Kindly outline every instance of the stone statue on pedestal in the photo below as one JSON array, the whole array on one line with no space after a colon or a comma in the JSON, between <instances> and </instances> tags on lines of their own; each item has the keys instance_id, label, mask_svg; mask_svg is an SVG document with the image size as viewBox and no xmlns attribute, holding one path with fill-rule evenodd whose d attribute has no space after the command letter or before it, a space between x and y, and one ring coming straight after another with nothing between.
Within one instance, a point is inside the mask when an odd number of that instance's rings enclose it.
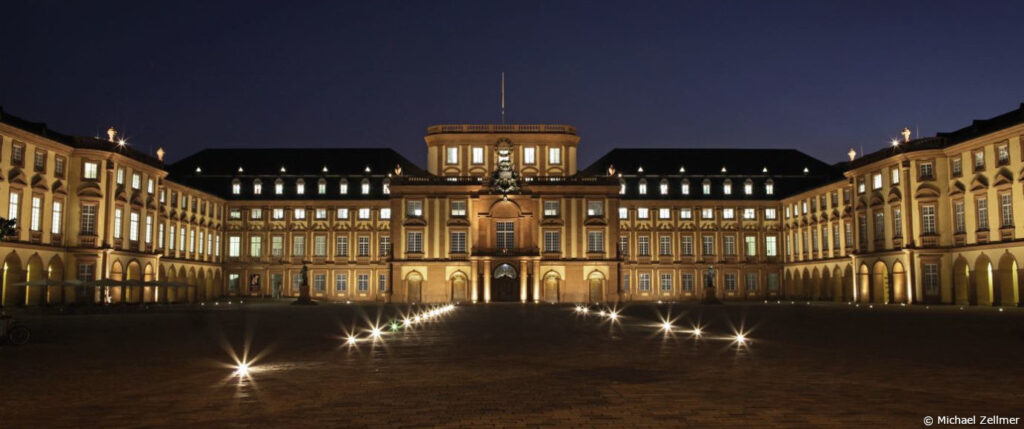
<instances>
[{"instance_id":1,"label":"stone statue on pedestal","mask_svg":"<svg viewBox=\"0 0 1024 429\"><path fill-rule=\"evenodd\" d=\"M716 276L716 272L712 264L709 266L705 273L705 283L704 294L702 299L702 303L707 304L722 304L722 302L717 298L715 282Z\"/></svg>"},{"instance_id":2,"label":"stone statue on pedestal","mask_svg":"<svg viewBox=\"0 0 1024 429\"><path fill-rule=\"evenodd\" d=\"M304 262L298 278L299 288L299 297L292 305L315 305L316 303L311 299L308 278L308 267Z\"/></svg>"}]
</instances>

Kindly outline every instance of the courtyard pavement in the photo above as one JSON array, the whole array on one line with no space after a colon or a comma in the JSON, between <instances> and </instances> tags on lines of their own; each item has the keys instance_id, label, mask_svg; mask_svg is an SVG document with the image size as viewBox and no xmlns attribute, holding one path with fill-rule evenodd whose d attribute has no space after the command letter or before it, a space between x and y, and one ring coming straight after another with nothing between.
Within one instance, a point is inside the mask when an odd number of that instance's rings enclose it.
<instances>
[{"instance_id":1,"label":"courtyard pavement","mask_svg":"<svg viewBox=\"0 0 1024 429\"><path fill-rule=\"evenodd\" d=\"M570 306L519 304L462 305L425 323L392 332L386 325L379 341L370 339L369 326L411 314L406 306L327 304L291 307L284 302L222 302L218 305L188 306L96 314L54 315L27 310L15 314L32 329L32 341L23 347L0 346L0 428L99 427L506 427L510 426L547 427L923 427L923 417L989 415L1024 417L1024 311L988 309L783 303L629 305L621 309L617 323L596 314L598 306L583 315ZM252 363L248 377L236 376L233 354ZM661 318L671 314L674 332L659 331ZM747 343L736 344L735 332L745 333ZM346 342L348 332L359 337L353 346ZM698 324L703 332L698 338L692 331Z\"/></svg>"}]
</instances>

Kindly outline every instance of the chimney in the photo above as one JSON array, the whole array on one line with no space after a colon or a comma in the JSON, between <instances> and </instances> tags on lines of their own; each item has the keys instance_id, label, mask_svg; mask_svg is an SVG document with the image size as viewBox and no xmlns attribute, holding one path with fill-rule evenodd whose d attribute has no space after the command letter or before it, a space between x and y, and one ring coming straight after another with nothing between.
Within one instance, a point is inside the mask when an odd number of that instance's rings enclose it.
<instances>
[{"instance_id":1,"label":"chimney","mask_svg":"<svg viewBox=\"0 0 1024 429\"><path fill-rule=\"evenodd\" d=\"M115 137L117 133L117 132L113 126L112 126L107 130L108 140L110 142L114 142Z\"/></svg>"},{"instance_id":2,"label":"chimney","mask_svg":"<svg viewBox=\"0 0 1024 429\"><path fill-rule=\"evenodd\" d=\"M905 127L902 131L901 133L904 139L904 142L910 142L911 132L909 128Z\"/></svg>"}]
</instances>

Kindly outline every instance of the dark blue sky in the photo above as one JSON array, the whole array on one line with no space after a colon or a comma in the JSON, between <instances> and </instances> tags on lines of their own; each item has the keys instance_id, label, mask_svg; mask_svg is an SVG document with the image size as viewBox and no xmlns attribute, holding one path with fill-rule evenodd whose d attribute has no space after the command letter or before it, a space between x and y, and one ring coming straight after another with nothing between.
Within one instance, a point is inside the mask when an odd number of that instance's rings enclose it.
<instances>
[{"instance_id":1,"label":"dark blue sky","mask_svg":"<svg viewBox=\"0 0 1024 429\"><path fill-rule=\"evenodd\" d=\"M499 72L506 71L510 122L568 123L580 127L582 166L614 147L794 147L829 162L843 161L849 147L877 150L906 125L927 136L1017 108L1024 96L1024 6L1019 2L716 1L712 2L482 2L478 1L394 2L217 2L70 2L22 1L6 3L0 22L0 104L7 111L72 134L99 135L111 124L126 132L133 146L150 152L163 145L172 161L205 147L392 146L420 165L424 164L424 127L437 123L497 122Z\"/></svg>"}]
</instances>

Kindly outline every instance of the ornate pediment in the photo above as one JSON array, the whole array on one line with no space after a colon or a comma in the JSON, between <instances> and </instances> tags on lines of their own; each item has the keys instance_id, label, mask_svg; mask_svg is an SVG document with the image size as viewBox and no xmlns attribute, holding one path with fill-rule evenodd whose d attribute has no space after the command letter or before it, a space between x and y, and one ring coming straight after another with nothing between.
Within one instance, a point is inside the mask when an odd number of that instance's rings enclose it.
<instances>
[{"instance_id":1,"label":"ornate pediment","mask_svg":"<svg viewBox=\"0 0 1024 429\"><path fill-rule=\"evenodd\" d=\"M504 138L498 140L495 146L498 159L498 169L492 174L491 181L491 191L503 194L516 193L521 190L520 185L519 174L513 170L511 162L512 145L510 139Z\"/></svg>"}]
</instances>

